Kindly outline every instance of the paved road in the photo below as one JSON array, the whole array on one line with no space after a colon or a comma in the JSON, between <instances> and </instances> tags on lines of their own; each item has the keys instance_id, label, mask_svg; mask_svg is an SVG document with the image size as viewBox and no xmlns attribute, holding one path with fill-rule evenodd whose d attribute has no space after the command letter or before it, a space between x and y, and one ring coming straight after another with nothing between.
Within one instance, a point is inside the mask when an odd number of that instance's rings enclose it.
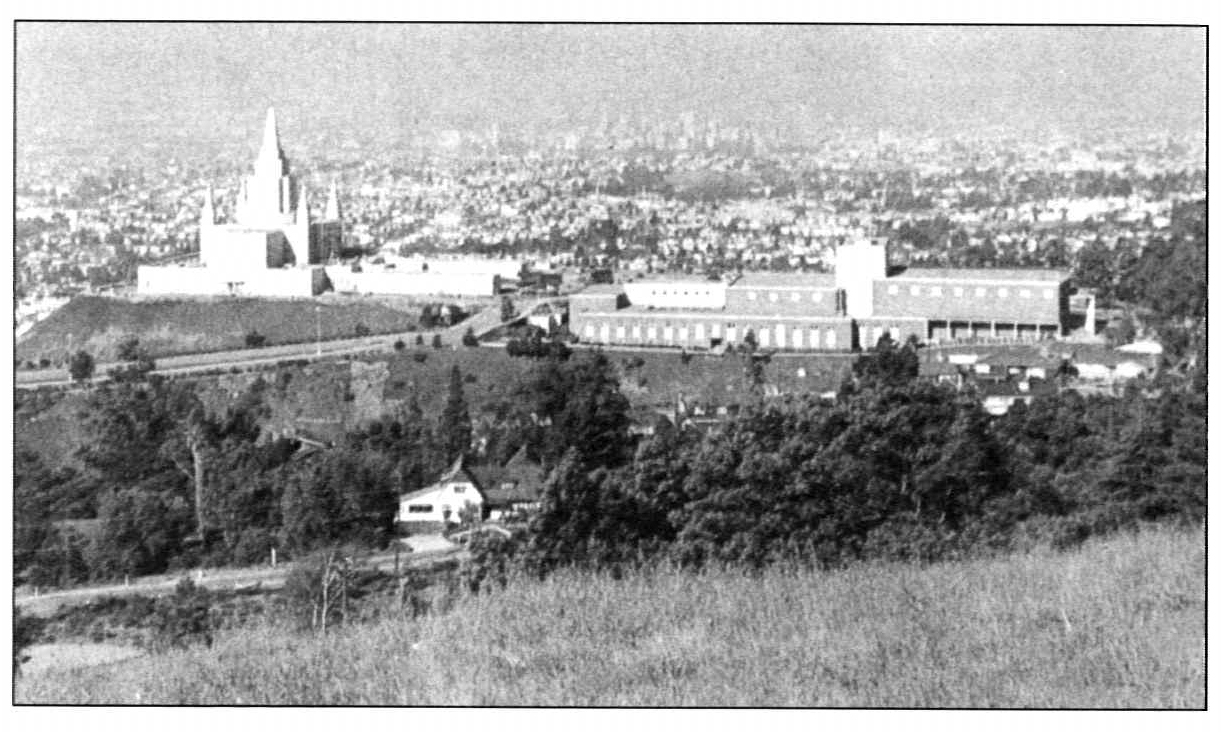
<instances>
[{"instance_id":1,"label":"paved road","mask_svg":"<svg viewBox=\"0 0 1221 732\"><path fill-rule=\"evenodd\" d=\"M256 585L269 589L281 587L294 565L287 562L274 567L239 568L181 572L176 574L145 577L130 582L70 589L35 595L23 592L15 597L15 604L31 615L46 617L52 615L61 606L80 604L101 596L130 595L160 596L172 593L180 580L188 576L198 584L211 589L231 589ZM432 544L417 551L401 553L399 568L408 567L421 568L449 559L466 557L465 548L445 542ZM389 572L395 570L395 556L392 551L365 558L364 564Z\"/></svg>"},{"instance_id":2,"label":"paved road","mask_svg":"<svg viewBox=\"0 0 1221 732\"><path fill-rule=\"evenodd\" d=\"M472 329L477 337L482 337L504 324L500 321L499 308L488 308L456 325L443 330L403 332L357 338L281 345L261 348L169 356L156 359L157 367L153 373L165 375L182 375L218 369L245 368L268 365L287 359L315 360L360 353L391 351L397 339L410 343L420 334L429 342L435 334L440 334L444 344L457 345L468 329ZM52 386L69 386L73 384L65 369L47 369L35 371L16 371L15 386L21 390ZM512 322L521 321L540 306L566 299L558 297L526 301L516 304L519 314ZM95 369L94 383L107 380L106 373L109 369L123 365L119 363L98 363Z\"/></svg>"}]
</instances>

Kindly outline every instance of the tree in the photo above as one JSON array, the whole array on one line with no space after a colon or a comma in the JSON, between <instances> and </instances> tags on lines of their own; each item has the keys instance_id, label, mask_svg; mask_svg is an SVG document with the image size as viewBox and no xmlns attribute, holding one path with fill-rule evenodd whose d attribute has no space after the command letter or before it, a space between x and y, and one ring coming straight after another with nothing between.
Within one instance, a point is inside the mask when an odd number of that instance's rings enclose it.
<instances>
[{"instance_id":1,"label":"tree","mask_svg":"<svg viewBox=\"0 0 1221 732\"><path fill-rule=\"evenodd\" d=\"M449 386L445 403L438 423L438 433L447 461L451 461L463 455L470 449L472 429L472 423L464 396L462 377L456 364L451 370Z\"/></svg>"},{"instance_id":2,"label":"tree","mask_svg":"<svg viewBox=\"0 0 1221 732\"><path fill-rule=\"evenodd\" d=\"M555 464L570 447L575 447L582 461L589 467L616 467L630 458L633 449L628 434L630 405L619 389L619 384L612 365L603 353L585 351L565 361L554 358L542 359L526 374L515 389L520 411L529 421L540 424L541 444L534 444L546 464Z\"/></svg>"},{"instance_id":3,"label":"tree","mask_svg":"<svg viewBox=\"0 0 1221 732\"><path fill-rule=\"evenodd\" d=\"M325 636L329 628L345 623L350 612L356 575L355 560L351 555L333 547L317 553L297 563L286 579L282 592L288 603L289 610L296 618L298 626Z\"/></svg>"},{"instance_id":4,"label":"tree","mask_svg":"<svg viewBox=\"0 0 1221 732\"><path fill-rule=\"evenodd\" d=\"M432 305L425 305L422 309L419 318L419 326L426 331L437 327L439 322L439 317L434 311Z\"/></svg>"},{"instance_id":5,"label":"tree","mask_svg":"<svg viewBox=\"0 0 1221 732\"><path fill-rule=\"evenodd\" d=\"M475 335L473 329L468 327L462 338L463 345L467 347L477 347L479 344L479 340Z\"/></svg>"},{"instance_id":6,"label":"tree","mask_svg":"<svg viewBox=\"0 0 1221 732\"><path fill-rule=\"evenodd\" d=\"M914 336L910 337L902 348L898 347L888 333L884 333L872 350L859 356L852 366L853 374L863 387L876 386L900 386L911 383L918 375L919 369L918 345Z\"/></svg>"},{"instance_id":7,"label":"tree","mask_svg":"<svg viewBox=\"0 0 1221 732\"><path fill-rule=\"evenodd\" d=\"M117 346L116 353L117 359L121 361L135 361L139 359L144 355L144 351L140 346L140 342L138 338L134 336L128 336L121 340Z\"/></svg>"},{"instance_id":8,"label":"tree","mask_svg":"<svg viewBox=\"0 0 1221 732\"><path fill-rule=\"evenodd\" d=\"M104 578L165 572L173 558L180 552L183 539L189 534L194 522L190 505L175 485L167 485L163 476L142 483L135 487L111 491L101 497L99 508L101 531L90 559L95 576Z\"/></svg>"},{"instance_id":9,"label":"tree","mask_svg":"<svg viewBox=\"0 0 1221 732\"><path fill-rule=\"evenodd\" d=\"M95 367L95 363L92 355L84 350L79 350L73 354L69 362L69 374L74 381L81 382L85 381L91 378L94 372Z\"/></svg>"}]
</instances>

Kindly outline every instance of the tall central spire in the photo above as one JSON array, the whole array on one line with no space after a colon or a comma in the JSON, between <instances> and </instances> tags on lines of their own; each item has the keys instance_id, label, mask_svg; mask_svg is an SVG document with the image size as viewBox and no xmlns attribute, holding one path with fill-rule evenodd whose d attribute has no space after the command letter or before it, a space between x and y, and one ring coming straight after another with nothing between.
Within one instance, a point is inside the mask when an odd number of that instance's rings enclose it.
<instances>
[{"instance_id":1,"label":"tall central spire","mask_svg":"<svg viewBox=\"0 0 1221 732\"><path fill-rule=\"evenodd\" d=\"M269 107L267 112L263 136L256 167L265 170L270 169L274 170L277 176L287 174L287 161L281 149L275 112L274 107Z\"/></svg>"}]
</instances>

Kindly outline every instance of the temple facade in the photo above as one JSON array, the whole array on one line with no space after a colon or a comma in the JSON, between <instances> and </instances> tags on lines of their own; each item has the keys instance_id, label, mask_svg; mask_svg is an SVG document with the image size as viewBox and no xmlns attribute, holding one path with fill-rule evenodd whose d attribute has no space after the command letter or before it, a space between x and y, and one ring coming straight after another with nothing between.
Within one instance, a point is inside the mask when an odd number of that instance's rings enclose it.
<instances>
[{"instance_id":1,"label":"temple facade","mask_svg":"<svg viewBox=\"0 0 1221 732\"><path fill-rule=\"evenodd\" d=\"M137 292L144 295L237 295L282 297L318 295L328 284L322 264L340 247L342 233L337 189L332 185L322 220L311 221L306 188L298 182L281 147L274 108L267 111L261 145L250 174L241 181L231 221L219 223L211 186L207 189L200 216L198 262L177 266L140 266L138 273Z\"/></svg>"}]
</instances>

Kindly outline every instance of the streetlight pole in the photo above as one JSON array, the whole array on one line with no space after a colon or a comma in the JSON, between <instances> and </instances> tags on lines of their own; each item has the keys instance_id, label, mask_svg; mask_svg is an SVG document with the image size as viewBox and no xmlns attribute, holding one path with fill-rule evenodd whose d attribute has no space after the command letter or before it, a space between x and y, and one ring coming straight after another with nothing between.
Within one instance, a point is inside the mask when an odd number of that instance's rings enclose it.
<instances>
[{"instance_id":1,"label":"streetlight pole","mask_svg":"<svg viewBox=\"0 0 1221 732\"><path fill-rule=\"evenodd\" d=\"M315 304L316 326L316 356L320 358L322 354L321 343L321 334L320 311L320 305Z\"/></svg>"}]
</instances>

